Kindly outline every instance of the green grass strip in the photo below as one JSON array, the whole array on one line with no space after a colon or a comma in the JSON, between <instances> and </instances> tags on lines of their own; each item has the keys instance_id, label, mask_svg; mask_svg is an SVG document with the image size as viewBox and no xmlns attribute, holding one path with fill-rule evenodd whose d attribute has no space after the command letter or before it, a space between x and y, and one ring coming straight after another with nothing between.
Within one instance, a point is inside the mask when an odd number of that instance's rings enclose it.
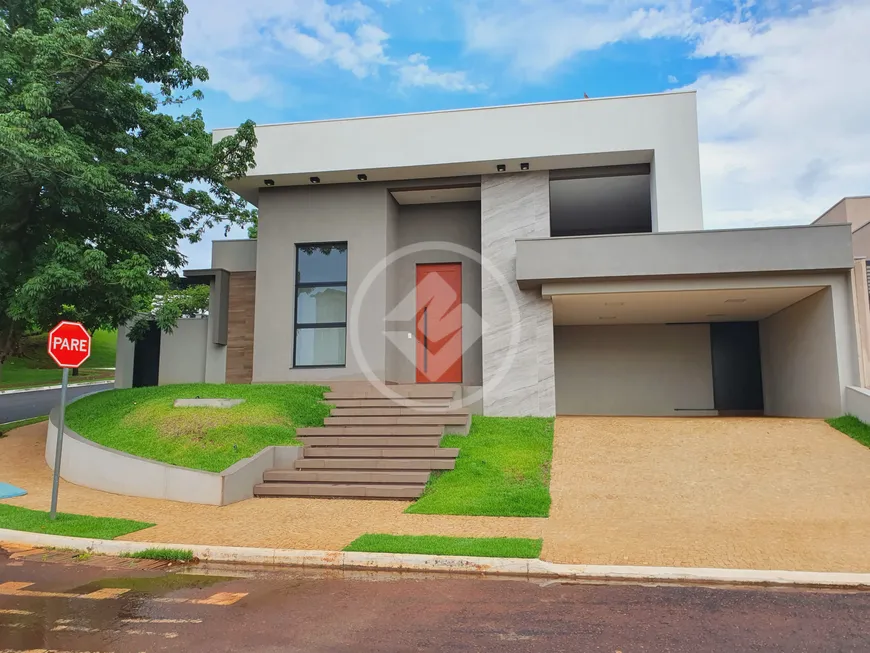
<instances>
[{"instance_id":1,"label":"green grass strip","mask_svg":"<svg viewBox=\"0 0 870 653\"><path fill-rule=\"evenodd\" d=\"M32 418L26 419L0 424L0 437L5 434L14 429L45 421L48 419L48 416L41 416Z\"/></svg>"},{"instance_id":2,"label":"green grass strip","mask_svg":"<svg viewBox=\"0 0 870 653\"><path fill-rule=\"evenodd\" d=\"M343 549L350 552L372 552L493 557L528 558L537 558L541 553L542 539L506 538L469 538L438 536L421 536L378 534L364 534Z\"/></svg>"},{"instance_id":3,"label":"green grass strip","mask_svg":"<svg viewBox=\"0 0 870 653\"><path fill-rule=\"evenodd\" d=\"M870 425L866 424L856 417L851 415L847 415L826 420L829 425L847 435L865 446L870 447Z\"/></svg>"},{"instance_id":4,"label":"green grass strip","mask_svg":"<svg viewBox=\"0 0 870 653\"><path fill-rule=\"evenodd\" d=\"M4 504L0 504L0 528L39 533L99 539L113 539L120 536L154 526L156 524L123 519L57 513L55 522L50 520L48 512Z\"/></svg>"},{"instance_id":5,"label":"green grass strip","mask_svg":"<svg viewBox=\"0 0 870 653\"><path fill-rule=\"evenodd\" d=\"M442 441L442 447L456 447L461 450L454 469L433 473L423 495L407 509L407 513L492 516L548 517L551 501L549 486L553 439L553 419L532 417L509 418L474 416L469 436L447 436Z\"/></svg>"},{"instance_id":6,"label":"green grass strip","mask_svg":"<svg viewBox=\"0 0 870 653\"><path fill-rule=\"evenodd\" d=\"M119 557L142 559L171 561L186 562L193 560L194 556L192 550L184 549L156 548L150 548L137 552L123 554Z\"/></svg>"}]
</instances>

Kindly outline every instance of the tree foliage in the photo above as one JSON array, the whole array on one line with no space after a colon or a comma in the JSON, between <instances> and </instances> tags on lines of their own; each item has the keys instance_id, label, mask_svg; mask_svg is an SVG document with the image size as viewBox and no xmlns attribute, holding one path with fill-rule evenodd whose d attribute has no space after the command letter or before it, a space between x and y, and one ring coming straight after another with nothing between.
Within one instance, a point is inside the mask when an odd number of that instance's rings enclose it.
<instances>
[{"instance_id":1,"label":"tree foliage","mask_svg":"<svg viewBox=\"0 0 870 653\"><path fill-rule=\"evenodd\" d=\"M182 238L199 239L204 230L218 223L248 225L256 214L224 185L227 179L241 177L252 166L256 140L253 122L245 121L234 135L214 145L199 110L184 114L179 105L202 96L195 86L207 80L207 71L182 57L183 20L187 10L183 0L0 0L0 363L15 350L20 334L27 328L48 328L59 319L81 320L89 329L112 327L135 316L162 288L160 279L185 262L177 247Z\"/></svg>"},{"instance_id":2,"label":"tree foliage","mask_svg":"<svg viewBox=\"0 0 870 653\"><path fill-rule=\"evenodd\" d=\"M197 284L182 288L173 288L171 283L167 280L161 280L161 290L150 302L141 306L138 314L129 321L128 339L133 340L141 339L153 323L163 331L168 333L172 332L179 319L201 317L206 313L209 307L210 291L209 284Z\"/></svg>"}]
</instances>

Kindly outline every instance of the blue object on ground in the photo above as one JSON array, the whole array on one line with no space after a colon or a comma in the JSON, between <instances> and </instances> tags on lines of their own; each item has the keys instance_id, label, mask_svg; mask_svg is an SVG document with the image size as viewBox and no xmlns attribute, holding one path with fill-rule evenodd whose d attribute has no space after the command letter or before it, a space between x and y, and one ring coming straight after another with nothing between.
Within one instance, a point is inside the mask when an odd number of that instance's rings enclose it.
<instances>
[{"instance_id":1,"label":"blue object on ground","mask_svg":"<svg viewBox=\"0 0 870 653\"><path fill-rule=\"evenodd\" d=\"M6 483L0 482L0 499L6 499L25 495L27 492L24 490L15 486Z\"/></svg>"}]
</instances>

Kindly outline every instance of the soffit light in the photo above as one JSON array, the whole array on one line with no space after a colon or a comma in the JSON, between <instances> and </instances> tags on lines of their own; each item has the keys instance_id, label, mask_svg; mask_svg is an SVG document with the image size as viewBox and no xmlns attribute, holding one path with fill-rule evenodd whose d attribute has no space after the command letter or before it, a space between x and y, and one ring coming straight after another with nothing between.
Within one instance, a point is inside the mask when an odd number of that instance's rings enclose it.
<instances>
[{"instance_id":1,"label":"soffit light","mask_svg":"<svg viewBox=\"0 0 870 653\"><path fill-rule=\"evenodd\" d=\"M497 171L500 172L505 172L506 170L506 165L504 164L498 164L497 167Z\"/></svg>"},{"instance_id":2,"label":"soffit light","mask_svg":"<svg viewBox=\"0 0 870 653\"><path fill-rule=\"evenodd\" d=\"M273 186L275 185L275 181L272 179L266 179L265 178L264 183L266 186Z\"/></svg>"},{"instance_id":3,"label":"soffit light","mask_svg":"<svg viewBox=\"0 0 870 653\"><path fill-rule=\"evenodd\" d=\"M361 173L357 175L357 179L360 181L367 181L367 175L363 173Z\"/></svg>"},{"instance_id":4,"label":"soffit light","mask_svg":"<svg viewBox=\"0 0 870 653\"><path fill-rule=\"evenodd\" d=\"M529 163L525 162L524 162L520 164L520 169L525 171L529 170Z\"/></svg>"},{"instance_id":5,"label":"soffit light","mask_svg":"<svg viewBox=\"0 0 870 653\"><path fill-rule=\"evenodd\" d=\"M706 317L713 318L722 318L727 316L725 314L717 313L714 314L707 314Z\"/></svg>"},{"instance_id":6,"label":"soffit light","mask_svg":"<svg viewBox=\"0 0 870 653\"><path fill-rule=\"evenodd\" d=\"M746 298L731 298L725 300L725 303L743 303L747 301Z\"/></svg>"},{"instance_id":7,"label":"soffit light","mask_svg":"<svg viewBox=\"0 0 870 653\"><path fill-rule=\"evenodd\" d=\"M320 178L316 176L312 176L311 178L310 176L310 181L312 184L316 184L320 183Z\"/></svg>"}]
</instances>

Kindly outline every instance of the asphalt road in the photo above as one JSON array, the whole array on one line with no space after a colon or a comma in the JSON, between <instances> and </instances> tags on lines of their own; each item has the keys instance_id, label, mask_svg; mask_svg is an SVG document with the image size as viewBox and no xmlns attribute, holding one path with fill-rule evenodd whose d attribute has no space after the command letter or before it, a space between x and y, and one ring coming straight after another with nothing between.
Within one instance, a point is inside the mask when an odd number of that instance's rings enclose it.
<instances>
[{"instance_id":1,"label":"asphalt road","mask_svg":"<svg viewBox=\"0 0 870 653\"><path fill-rule=\"evenodd\" d=\"M861 652L870 650L870 592L826 592L616 585L566 585L466 578L409 578L391 574L361 573L350 579L330 572L263 571L251 578L230 577L244 572L238 568L196 569L196 575L106 569L75 563L69 565L5 561L0 553L0 651L54 650L131 653L144 651L265 652L456 651L540 652L558 651L734 653L743 651L820 652Z\"/></svg>"},{"instance_id":2,"label":"asphalt road","mask_svg":"<svg viewBox=\"0 0 870 653\"><path fill-rule=\"evenodd\" d=\"M0 394L0 424L25 419L47 415L60 401L60 388L51 390L38 390L5 394ZM73 385L69 386L67 394L68 400L88 394L113 388L114 380L96 385L79 386Z\"/></svg>"}]
</instances>

